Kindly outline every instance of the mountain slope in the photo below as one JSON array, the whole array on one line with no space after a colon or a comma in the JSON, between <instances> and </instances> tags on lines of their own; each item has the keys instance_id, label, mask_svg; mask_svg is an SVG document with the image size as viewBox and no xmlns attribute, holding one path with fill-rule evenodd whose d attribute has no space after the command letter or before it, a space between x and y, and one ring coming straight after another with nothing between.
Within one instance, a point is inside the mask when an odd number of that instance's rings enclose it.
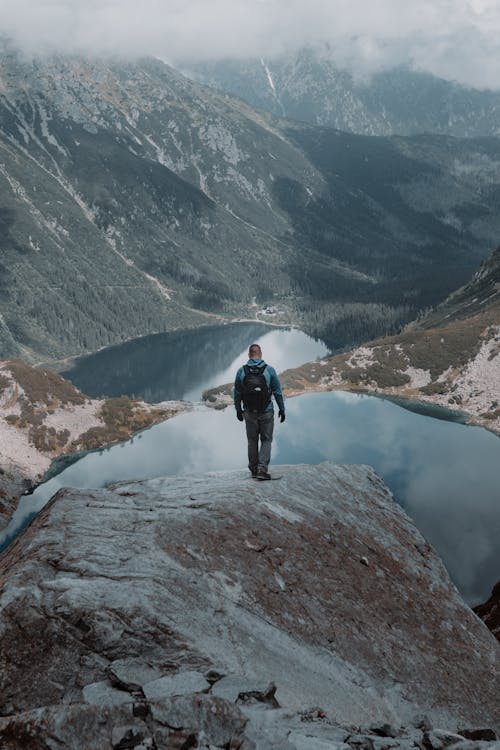
<instances>
[{"instance_id":1,"label":"mountain slope","mask_svg":"<svg viewBox=\"0 0 500 750\"><path fill-rule=\"evenodd\" d=\"M401 68L375 74L368 80L358 80L346 70L340 69L333 61L328 50L303 49L299 53L270 60L247 59L241 60L228 59L212 62L192 63L186 67L186 73L199 81L240 97L254 107L268 111L280 116L366 135L415 134L426 132L470 137L499 135L500 92L471 89L424 73Z\"/></svg>"},{"instance_id":2,"label":"mountain slope","mask_svg":"<svg viewBox=\"0 0 500 750\"><path fill-rule=\"evenodd\" d=\"M290 396L307 391L328 390L350 390L376 393L433 403L462 412L468 420L500 433L500 246L485 260L469 282L454 292L442 303L415 322L411 323L398 335L376 339L346 353L336 355L286 371L279 376L286 395ZM204 399L213 404L230 401L231 385L211 389L204 394Z\"/></svg>"},{"instance_id":3,"label":"mountain slope","mask_svg":"<svg viewBox=\"0 0 500 750\"><path fill-rule=\"evenodd\" d=\"M0 63L0 355L58 359L144 334L201 325L219 316L250 314L252 301L282 300L302 327L323 335L333 348L366 339L412 318L420 308L434 304L466 279L484 255L484 246L500 233L497 199L500 188L500 142L495 139L461 141L442 137L375 139L295 124L256 113L245 104L190 81L159 61L94 61L73 57L26 60L3 44Z\"/></svg>"},{"instance_id":4,"label":"mountain slope","mask_svg":"<svg viewBox=\"0 0 500 750\"><path fill-rule=\"evenodd\" d=\"M311 363L283 374L282 381L289 393L306 390L353 389L430 402L464 412L470 421L500 432L500 247L481 266L470 282L417 322L410 325L399 335L372 341L348 353L331 357L319 363Z\"/></svg>"}]
</instances>

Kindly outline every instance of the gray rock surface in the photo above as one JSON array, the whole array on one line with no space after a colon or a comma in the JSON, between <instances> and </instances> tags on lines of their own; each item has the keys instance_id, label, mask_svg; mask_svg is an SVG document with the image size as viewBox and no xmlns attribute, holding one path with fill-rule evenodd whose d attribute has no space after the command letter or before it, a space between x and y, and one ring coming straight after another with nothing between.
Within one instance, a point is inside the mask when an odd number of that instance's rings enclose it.
<instances>
[{"instance_id":1,"label":"gray rock surface","mask_svg":"<svg viewBox=\"0 0 500 750\"><path fill-rule=\"evenodd\" d=\"M162 671L157 667L151 667L141 659L133 658L117 659L110 664L107 670L107 675L112 684L122 689L133 691L141 689L143 685L150 683L158 679L162 676Z\"/></svg>"},{"instance_id":2,"label":"gray rock surface","mask_svg":"<svg viewBox=\"0 0 500 750\"><path fill-rule=\"evenodd\" d=\"M214 685L211 690L212 694L234 703L239 702L257 702L266 703L275 707L279 705L275 697L276 687L273 683L266 685L245 677L235 675L223 678Z\"/></svg>"},{"instance_id":3,"label":"gray rock surface","mask_svg":"<svg viewBox=\"0 0 500 750\"><path fill-rule=\"evenodd\" d=\"M180 672L170 676L168 675L148 683L143 686L143 691L146 698L151 701L178 696L205 692L210 688L210 684L201 673L194 671Z\"/></svg>"},{"instance_id":4,"label":"gray rock surface","mask_svg":"<svg viewBox=\"0 0 500 750\"><path fill-rule=\"evenodd\" d=\"M420 746L425 750L422 730L415 728L394 738L378 736L374 729L409 726L417 714L425 714L431 724L451 733L462 727L500 729L498 642L462 601L440 561L370 467L327 464L280 468L281 483L249 483L245 472L222 472L199 476L177 476L116 485L105 490L61 490L0 559L0 714L0 746L6 750L24 748L18 738L29 731L37 750L49 735L73 750L90 746L79 744L82 731L100 748L149 747L222 747L295 750L342 746L384 748ZM264 701L271 682L274 701ZM177 682L186 694L175 696Z\"/></svg>"},{"instance_id":5,"label":"gray rock surface","mask_svg":"<svg viewBox=\"0 0 500 750\"><path fill-rule=\"evenodd\" d=\"M21 495L30 490L34 485L32 478L27 477L22 471L14 467L4 468L0 468L0 531L6 527Z\"/></svg>"},{"instance_id":6,"label":"gray rock surface","mask_svg":"<svg viewBox=\"0 0 500 750\"><path fill-rule=\"evenodd\" d=\"M128 692L123 690L119 690L113 687L106 681L102 681L86 685L82 691L84 701L90 705L103 706L112 706L121 705L125 703L133 703L133 696Z\"/></svg>"}]
</instances>

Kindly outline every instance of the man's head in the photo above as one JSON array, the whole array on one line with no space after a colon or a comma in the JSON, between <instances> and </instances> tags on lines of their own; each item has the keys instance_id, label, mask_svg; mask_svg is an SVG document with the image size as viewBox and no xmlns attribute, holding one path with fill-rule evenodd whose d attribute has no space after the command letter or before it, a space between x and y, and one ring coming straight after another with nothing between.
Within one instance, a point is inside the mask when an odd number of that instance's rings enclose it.
<instances>
[{"instance_id":1,"label":"man's head","mask_svg":"<svg viewBox=\"0 0 500 750\"><path fill-rule=\"evenodd\" d=\"M260 346L257 344L251 344L249 348L249 358L252 359L262 359L262 352Z\"/></svg>"}]
</instances>

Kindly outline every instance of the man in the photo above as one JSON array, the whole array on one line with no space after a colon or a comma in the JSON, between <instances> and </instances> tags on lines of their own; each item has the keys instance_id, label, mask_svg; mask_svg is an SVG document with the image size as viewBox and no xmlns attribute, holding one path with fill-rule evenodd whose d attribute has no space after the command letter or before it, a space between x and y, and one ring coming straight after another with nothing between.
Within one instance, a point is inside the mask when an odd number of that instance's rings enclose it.
<instances>
[{"instance_id":1,"label":"man","mask_svg":"<svg viewBox=\"0 0 500 750\"><path fill-rule=\"evenodd\" d=\"M271 479L268 469L270 458L274 424L274 410L272 400L273 394L279 409L279 415L281 424L285 421L285 406L280 383L274 368L266 364L262 358L262 352L259 344L252 344L249 348L249 359L246 365L240 368L236 375L234 386L234 402L238 421L245 421L248 444L248 464L252 477L263 480ZM259 436L261 442L259 447Z\"/></svg>"}]
</instances>

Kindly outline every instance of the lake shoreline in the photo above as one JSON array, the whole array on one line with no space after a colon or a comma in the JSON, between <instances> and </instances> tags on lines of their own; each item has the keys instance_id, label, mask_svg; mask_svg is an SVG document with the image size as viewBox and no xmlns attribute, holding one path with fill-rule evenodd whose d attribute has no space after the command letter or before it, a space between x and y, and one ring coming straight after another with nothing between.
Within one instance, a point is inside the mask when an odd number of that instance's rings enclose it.
<instances>
[{"instance_id":1,"label":"lake shoreline","mask_svg":"<svg viewBox=\"0 0 500 750\"><path fill-rule=\"evenodd\" d=\"M464 425L464 416L439 407L439 413L428 414L428 404L406 403L382 394L356 393L338 388L334 389L317 388L314 392L298 391L289 402L287 424L276 428L276 444L274 457L275 463L307 463L313 465L324 460L347 464L370 465L384 478L394 495L394 499L417 521L419 517L417 498L423 499L423 527L418 526L442 556L443 552L439 532L443 523L437 522L438 539L434 535L425 514L426 505L437 511L443 502L452 502L458 530L468 494L463 492L473 478L474 464L469 461L474 445L486 445L479 454L485 492L480 493L487 518L495 492L494 465L491 457L499 452L485 431L454 430ZM128 481L132 482L182 475L188 476L198 471L215 472L236 467L246 478L246 441L244 427L235 419L232 407L217 415L215 410L199 404L185 414L183 420L170 419L142 431L144 439L139 441L127 440L117 446L71 455L52 464L51 471L26 499L22 499L3 538L13 538L13 532L27 512L35 512L62 487L87 488L91 494L94 489ZM486 577L487 590L460 590L471 607L487 600L492 584ZM448 466L451 455L461 456L454 478L442 475L442 466ZM410 499L406 494L409 480L413 481L418 480ZM455 570L458 585L462 574L454 563L449 570ZM422 482L426 484L425 495L418 495L417 491ZM296 441L297 425L303 434L303 440ZM494 528L490 521L486 521L485 530ZM392 456L388 467L383 455ZM444 547L444 560L447 554L450 545Z\"/></svg>"},{"instance_id":2,"label":"lake shoreline","mask_svg":"<svg viewBox=\"0 0 500 750\"><path fill-rule=\"evenodd\" d=\"M443 403L443 401L431 396L427 397L421 396L417 398L412 394L406 394L399 392L384 391L380 389L372 389L368 387L349 387L345 383L338 386L323 387L316 385L301 390L285 391L286 398L292 398L309 393L314 393L336 391L370 396L390 401L404 408L436 418L441 418L447 421L457 422L469 426L474 426L482 428L500 438L500 425L493 427L477 414L452 405ZM450 417L441 417L425 412L429 406L441 410L444 414L448 413ZM411 404L418 408L411 409Z\"/></svg>"},{"instance_id":3,"label":"lake shoreline","mask_svg":"<svg viewBox=\"0 0 500 750\"><path fill-rule=\"evenodd\" d=\"M287 322L274 322L266 319L246 317L225 318L221 316L214 318L205 324L190 327L147 333L141 336L134 336L115 343L104 345L96 349L58 359L45 359L30 364L36 368L47 368L59 374L69 371L80 362L104 352L154 336L175 335L181 333L223 328L228 325L247 324L259 324L266 327L281 329L300 329L295 323Z\"/></svg>"},{"instance_id":4,"label":"lake shoreline","mask_svg":"<svg viewBox=\"0 0 500 750\"><path fill-rule=\"evenodd\" d=\"M500 424L497 428L487 424L486 420L479 419L477 414L472 413L460 408L447 405L433 397L417 397L413 394L409 395L403 393L386 391L379 389L358 386L350 387L348 383L324 385L320 383L304 385L299 388L283 387L284 398L295 398L312 393L341 392L370 396L390 401L403 408L433 417L472 426L480 427L500 438ZM233 404L232 396L228 392L229 385L211 389L203 393L203 401L209 408L224 409ZM429 407L433 407L449 415L440 417L429 412ZM416 409L410 409L411 405L415 405Z\"/></svg>"},{"instance_id":5,"label":"lake shoreline","mask_svg":"<svg viewBox=\"0 0 500 750\"><path fill-rule=\"evenodd\" d=\"M374 389L358 387L350 387L346 384L324 388L319 386L311 386L304 390L286 391L284 396L291 398L310 393L329 392L335 391L370 396L394 403L402 408L436 418L440 418L470 426L480 427L500 437L500 427L496 429L489 426L482 421L478 419L478 415L450 405L446 405L432 397L421 397L417 398L413 395L408 395L383 391L379 389ZM440 417L428 412L428 407L433 407L450 416ZM411 409L412 404L416 409Z\"/></svg>"},{"instance_id":6,"label":"lake shoreline","mask_svg":"<svg viewBox=\"0 0 500 750\"><path fill-rule=\"evenodd\" d=\"M0 362L0 529L6 525L21 496L31 492L46 480L54 461L62 456L80 455L91 449L101 450L126 440L155 424L192 409L192 403L179 401L165 401L154 404L126 397L111 399L91 399L60 376L48 370L38 370L19 360L5 360Z\"/></svg>"}]
</instances>

